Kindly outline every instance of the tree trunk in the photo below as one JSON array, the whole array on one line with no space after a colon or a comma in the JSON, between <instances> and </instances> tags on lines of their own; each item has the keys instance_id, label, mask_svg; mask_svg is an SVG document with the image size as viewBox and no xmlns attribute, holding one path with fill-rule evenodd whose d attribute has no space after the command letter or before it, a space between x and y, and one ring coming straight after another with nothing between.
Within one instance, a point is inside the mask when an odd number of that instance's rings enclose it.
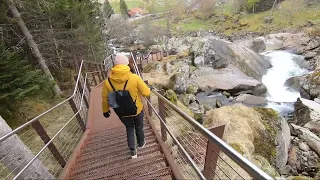
<instances>
[{"instance_id":1,"label":"tree trunk","mask_svg":"<svg viewBox=\"0 0 320 180\"><path fill-rule=\"evenodd\" d=\"M38 46L33 39L33 37L23 21L19 12L14 4L9 0L6 1L6 2L14 18L16 18L17 22L18 25L21 31L26 38L28 44L34 56L37 60L41 67L41 68L45 74L49 77L49 79L54 81L54 79L41 53L38 48ZM62 92L57 84L55 82L54 88L53 90L55 95L58 96L62 95Z\"/></svg>"},{"instance_id":2,"label":"tree trunk","mask_svg":"<svg viewBox=\"0 0 320 180\"><path fill-rule=\"evenodd\" d=\"M34 156L32 152L17 135L14 135L0 143L0 154L1 162L7 169L9 173L7 174L2 174L0 175L6 177L11 171L13 176L19 173L27 164ZM18 179L55 179L54 177L41 162L39 159L36 159L19 177ZM12 130L0 115L0 137L1 137L8 133L12 131Z\"/></svg>"}]
</instances>

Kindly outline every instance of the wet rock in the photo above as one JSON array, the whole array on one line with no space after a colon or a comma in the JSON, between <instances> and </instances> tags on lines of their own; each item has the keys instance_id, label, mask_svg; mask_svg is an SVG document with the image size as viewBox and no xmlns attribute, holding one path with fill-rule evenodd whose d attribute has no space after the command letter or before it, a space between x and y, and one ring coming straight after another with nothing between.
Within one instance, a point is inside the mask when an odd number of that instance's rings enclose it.
<instances>
[{"instance_id":1,"label":"wet rock","mask_svg":"<svg viewBox=\"0 0 320 180\"><path fill-rule=\"evenodd\" d=\"M320 125L320 104L317 103L313 101L301 98L298 98L297 102L295 103L294 122L296 124L300 126L305 126L307 123L312 122Z\"/></svg>"},{"instance_id":2,"label":"wet rock","mask_svg":"<svg viewBox=\"0 0 320 180\"><path fill-rule=\"evenodd\" d=\"M259 85L255 86L252 92L252 95L257 96L262 96L266 94L267 92L267 87L263 84L257 84Z\"/></svg>"},{"instance_id":3,"label":"wet rock","mask_svg":"<svg viewBox=\"0 0 320 180\"><path fill-rule=\"evenodd\" d=\"M298 146L299 146L299 148L303 151L309 151L309 146L304 142L300 142Z\"/></svg>"},{"instance_id":4,"label":"wet rock","mask_svg":"<svg viewBox=\"0 0 320 180\"><path fill-rule=\"evenodd\" d=\"M267 101L264 98L251 95L247 94L242 94L244 95L241 95L237 97L236 96L235 102L238 102L250 105L266 105Z\"/></svg>"},{"instance_id":5,"label":"wet rock","mask_svg":"<svg viewBox=\"0 0 320 180\"><path fill-rule=\"evenodd\" d=\"M320 155L320 138L307 129L303 127L298 126L294 124L291 124L294 129L301 132L300 136L299 134L299 138L300 138L307 143L310 148L319 155Z\"/></svg>"},{"instance_id":6,"label":"wet rock","mask_svg":"<svg viewBox=\"0 0 320 180\"><path fill-rule=\"evenodd\" d=\"M309 60L315 57L317 54L316 52L310 51L312 52L307 52L305 55L305 60Z\"/></svg>"},{"instance_id":7,"label":"wet rock","mask_svg":"<svg viewBox=\"0 0 320 180\"><path fill-rule=\"evenodd\" d=\"M222 103L221 100L216 100L216 108L218 108L222 107Z\"/></svg>"},{"instance_id":8,"label":"wet rock","mask_svg":"<svg viewBox=\"0 0 320 180\"><path fill-rule=\"evenodd\" d=\"M238 68L244 73L249 76L257 79L261 79L262 76L266 73L267 69L271 67L271 64L265 60L264 59L264 58L252 50L247 47L243 44L239 43L234 43L232 44L224 42L220 40L212 39L211 38L208 42L211 46L219 58L219 61L228 62L229 62ZM222 59L221 61L220 59L221 57Z\"/></svg>"},{"instance_id":9,"label":"wet rock","mask_svg":"<svg viewBox=\"0 0 320 180\"><path fill-rule=\"evenodd\" d=\"M220 93L228 98L232 95L228 92L226 91L222 91L224 92Z\"/></svg>"}]
</instances>

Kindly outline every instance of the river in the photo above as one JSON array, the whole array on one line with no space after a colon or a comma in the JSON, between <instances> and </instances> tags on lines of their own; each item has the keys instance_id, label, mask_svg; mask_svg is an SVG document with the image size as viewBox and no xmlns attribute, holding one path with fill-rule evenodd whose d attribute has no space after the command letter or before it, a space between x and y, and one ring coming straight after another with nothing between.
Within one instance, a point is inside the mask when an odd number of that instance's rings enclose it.
<instances>
[{"instance_id":1,"label":"river","mask_svg":"<svg viewBox=\"0 0 320 180\"><path fill-rule=\"evenodd\" d=\"M285 82L290 78L296 76L300 76L309 72L307 70L300 67L297 62L303 61L304 57L283 51L274 51L262 53L268 61L272 64L272 68L269 69L262 79L262 83L266 85L268 91L266 98L270 102L267 107L273 108L281 113L290 113L293 109L293 103L300 97L300 93L293 89L285 86Z\"/></svg>"}]
</instances>

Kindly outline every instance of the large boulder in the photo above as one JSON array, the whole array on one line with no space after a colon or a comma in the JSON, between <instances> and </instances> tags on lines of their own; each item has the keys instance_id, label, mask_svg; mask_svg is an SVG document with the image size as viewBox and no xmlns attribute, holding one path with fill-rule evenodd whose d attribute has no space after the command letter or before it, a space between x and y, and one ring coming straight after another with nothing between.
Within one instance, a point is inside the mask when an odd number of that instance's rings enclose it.
<instances>
[{"instance_id":1,"label":"large boulder","mask_svg":"<svg viewBox=\"0 0 320 180\"><path fill-rule=\"evenodd\" d=\"M262 77L267 71L271 66L272 65L261 56L252 50L247 47L243 44L239 43L227 43L220 40L212 39L211 39L206 43L210 43L210 47L215 51L216 55L220 57L219 61L229 62L238 68L244 73L247 75L256 79L261 79Z\"/></svg>"},{"instance_id":2,"label":"large boulder","mask_svg":"<svg viewBox=\"0 0 320 180\"><path fill-rule=\"evenodd\" d=\"M261 86L261 82L253 78L246 75L239 70L233 65L229 65L228 67L221 69L214 69L210 67L200 67L195 70L191 75L189 81L190 83L195 84L201 89L205 91L206 90L214 89L219 90L227 91L232 94L236 94L242 91L246 91L248 93L253 93L254 91L258 94L257 86Z\"/></svg>"},{"instance_id":3,"label":"large boulder","mask_svg":"<svg viewBox=\"0 0 320 180\"><path fill-rule=\"evenodd\" d=\"M301 126L303 126L320 135L320 104L314 101L309 100L301 98L299 98L295 104L294 120L293 122L298 125Z\"/></svg>"},{"instance_id":4,"label":"large boulder","mask_svg":"<svg viewBox=\"0 0 320 180\"><path fill-rule=\"evenodd\" d=\"M268 174L274 176L278 175L276 171L270 171L271 169L280 168L286 165L288 154L287 156L290 140L290 132L288 131L288 127L284 119L280 117L278 113L272 109L258 108L250 108L239 104L229 106L225 106L218 109L215 109L208 112L204 123L205 127L210 127L214 126L225 125L224 140L237 150L240 150L243 155L266 171L268 169ZM263 163L263 159L265 159L267 163ZM271 164L273 168L269 168ZM279 137L283 136L283 138ZM262 157L264 158L257 158Z\"/></svg>"},{"instance_id":5,"label":"large boulder","mask_svg":"<svg viewBox=\"0 0 320 180\"><path fill-rule=\"evenodd\" d=\"M300 80L300 85L303 90L309 95L311 99L318 98L320 98L320 69L316 70L312 73L301 77Z\"/></svg>"},{"instance_id":6,"label":"large boulder","mask_svg":"<svg viewBox=\"0 0 320 180\"><path fill-rule=\"evenodd\" d=\"M180 94L182 94L186 92L188 88L190 83L188 79L189 79L189 75L190 69L189 65L183 62L181 62L179 63L174 65L173 70L173 74L170 78L170 81L169 88Z\"/></svg>"}]
</instances>

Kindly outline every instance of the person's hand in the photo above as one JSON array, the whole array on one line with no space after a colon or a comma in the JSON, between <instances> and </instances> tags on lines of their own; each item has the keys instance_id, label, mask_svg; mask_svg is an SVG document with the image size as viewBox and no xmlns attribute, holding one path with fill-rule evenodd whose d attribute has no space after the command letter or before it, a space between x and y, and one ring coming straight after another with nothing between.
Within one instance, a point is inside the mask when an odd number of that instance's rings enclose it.
<instances>
[{"instance_id":1,"label":"person's hand","mask_svg":"<svg viewBox=\"0 0 320 180\"><path fill-rule=\"evenodd\" d=\"M111 113L110 111L103 113L103 115L105 118L109 118Z\"/></svg>"},{"instance_id":2,"label":"person's hand","mask_svg":"<svg viewBox=\"0 0 320 180\"><path fill-rule=\"evenodd\" d=\"M155 88L154 86L153 86L149 86L149 87L151 91L156 89Z\"/></svg>"}]
</instances>

